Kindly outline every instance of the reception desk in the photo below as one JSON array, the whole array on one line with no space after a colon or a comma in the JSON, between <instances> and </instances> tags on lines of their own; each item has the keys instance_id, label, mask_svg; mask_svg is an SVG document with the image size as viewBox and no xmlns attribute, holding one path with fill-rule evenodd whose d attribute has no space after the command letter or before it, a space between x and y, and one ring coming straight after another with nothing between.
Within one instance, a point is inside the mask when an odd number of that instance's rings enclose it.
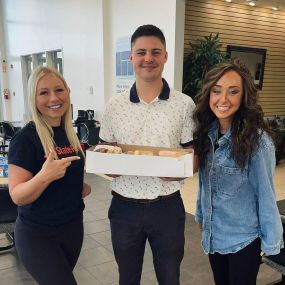
<instances>
[{"instance_id":1,"label":"reception desk","mask_svg":"<svg viewBox=\"0 0 285 285\"><path fill-rule=\"evenodd\" d=\"M6 178L0 177L0 186L3 186L1 185L6 186L8 185L8 178Z\"/></svg>"}]
</instances>

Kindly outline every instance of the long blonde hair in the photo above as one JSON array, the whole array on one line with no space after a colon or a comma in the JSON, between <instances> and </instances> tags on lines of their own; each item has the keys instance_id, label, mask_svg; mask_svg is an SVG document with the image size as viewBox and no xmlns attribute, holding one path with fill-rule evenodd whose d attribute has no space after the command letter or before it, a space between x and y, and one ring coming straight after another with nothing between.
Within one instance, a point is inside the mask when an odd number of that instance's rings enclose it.
<instances>
[{"instance_id":1,"label":"long blonde hair","mask_svg":"<svg viewBox=\"0 0 285 285\"><path fill-rule=\"evenodd\" d=\"M28 85L28 89L29 103L32 119L35 124L36 129L42 145L46 156L48 156L51 150L55 149L54 133L52 127L44 117L38 109L36 105L37 87L39 80L45 76L50 74L54 75L60 79L69 94L69 88L65 80L61 74L56 70L52 68L48 67L39 66L35 68L29 78ZM80 142L73 128L72 123L72 111L69 96L69 102L67 110L61 119L61 125L64 129L66 133L68 140L77 153L80 151L84 157L84 154Z\"/></svg>"}]
</instances>

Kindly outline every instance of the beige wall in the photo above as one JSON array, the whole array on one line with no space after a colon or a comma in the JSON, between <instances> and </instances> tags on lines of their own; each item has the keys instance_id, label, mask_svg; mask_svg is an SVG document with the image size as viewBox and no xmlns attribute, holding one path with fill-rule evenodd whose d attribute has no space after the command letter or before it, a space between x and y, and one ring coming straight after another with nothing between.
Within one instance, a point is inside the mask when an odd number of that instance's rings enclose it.
<instances>
[{"instance_id":1,"label":"beige wall","mask_svg":"<svg viewBox=\"0 0 285 285\"><path fill-rule=\"evenodd\" d=\"M285 19L285 11L273 11L258 7L253 8L246 5L231 3L227 3L221 0L186 0L185 19L185 53L189 48L189 41L193 42L198 39L211 33L220 33L220 37L224 51L227 45L234 45L268 49L267 50L263 86L262 91L259 92L260 101L266 116L279 115L285 115Z\"/></svg>"}]
</instances>

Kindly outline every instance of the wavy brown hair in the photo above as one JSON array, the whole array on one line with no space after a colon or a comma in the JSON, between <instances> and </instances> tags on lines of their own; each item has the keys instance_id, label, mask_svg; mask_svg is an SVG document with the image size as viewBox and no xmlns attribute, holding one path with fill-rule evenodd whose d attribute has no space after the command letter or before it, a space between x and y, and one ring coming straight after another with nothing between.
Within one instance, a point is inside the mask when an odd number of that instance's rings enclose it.
<instances>
[{"instance_id":1,"label":"wavy brown hair","mask_svg":"<svg viewBox=\"0 0 285 285\"><path fill-rule=\"evenodd\" d=\"M210 140L208 137L208 133L213 121L217 119L215 115L210 108L209 103L211 89L224 74L232 70L239 74L242 80L243 92L242 101L239 109L235 114L231 125L232 137L232 145L231 156L239 166L243 169L251 157L258 147L259 143L259 138L265 130L273 138L273 134L272 132L264 121L264 115L261 107L258 103L258 94L252 76L250 72L243 62L239 58L234 58L228 62L219 64L208 72L204 79L202 88L197 96L197 104L193 114L195 124L194 137L194 148L196 153L199 157L199 162L201 166L205 166L206 161L206 157L210 149Z\"/></svg>"}]
</instances>

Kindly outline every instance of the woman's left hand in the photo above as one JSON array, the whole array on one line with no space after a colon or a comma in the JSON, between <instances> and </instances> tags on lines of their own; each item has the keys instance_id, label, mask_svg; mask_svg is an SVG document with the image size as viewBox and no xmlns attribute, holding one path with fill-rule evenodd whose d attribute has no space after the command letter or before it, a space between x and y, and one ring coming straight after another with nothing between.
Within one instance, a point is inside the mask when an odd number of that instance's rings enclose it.
<instances>
[{"instance_id":1,"label":"woman's left hand","mask_svg":"<svg viewBox=\"0 0 285 285\"><path fill-rule=\"evenodd\" d=\"M166 181L171 181L169 182L174 181L181 181L186 179L188 177L159 177L161 180Z\"/></svg>"},{"instance_id":2,"label":"woman's left hand","mask_svg":"<svg viewBox=\"0 0 285 285\"><path fill-rule=\"evenodd\" d=\"M82 198L84 198L90 194L91 192L91 186L88 184L84 182L83 185Z\"/></svg>"}]
</instances>

